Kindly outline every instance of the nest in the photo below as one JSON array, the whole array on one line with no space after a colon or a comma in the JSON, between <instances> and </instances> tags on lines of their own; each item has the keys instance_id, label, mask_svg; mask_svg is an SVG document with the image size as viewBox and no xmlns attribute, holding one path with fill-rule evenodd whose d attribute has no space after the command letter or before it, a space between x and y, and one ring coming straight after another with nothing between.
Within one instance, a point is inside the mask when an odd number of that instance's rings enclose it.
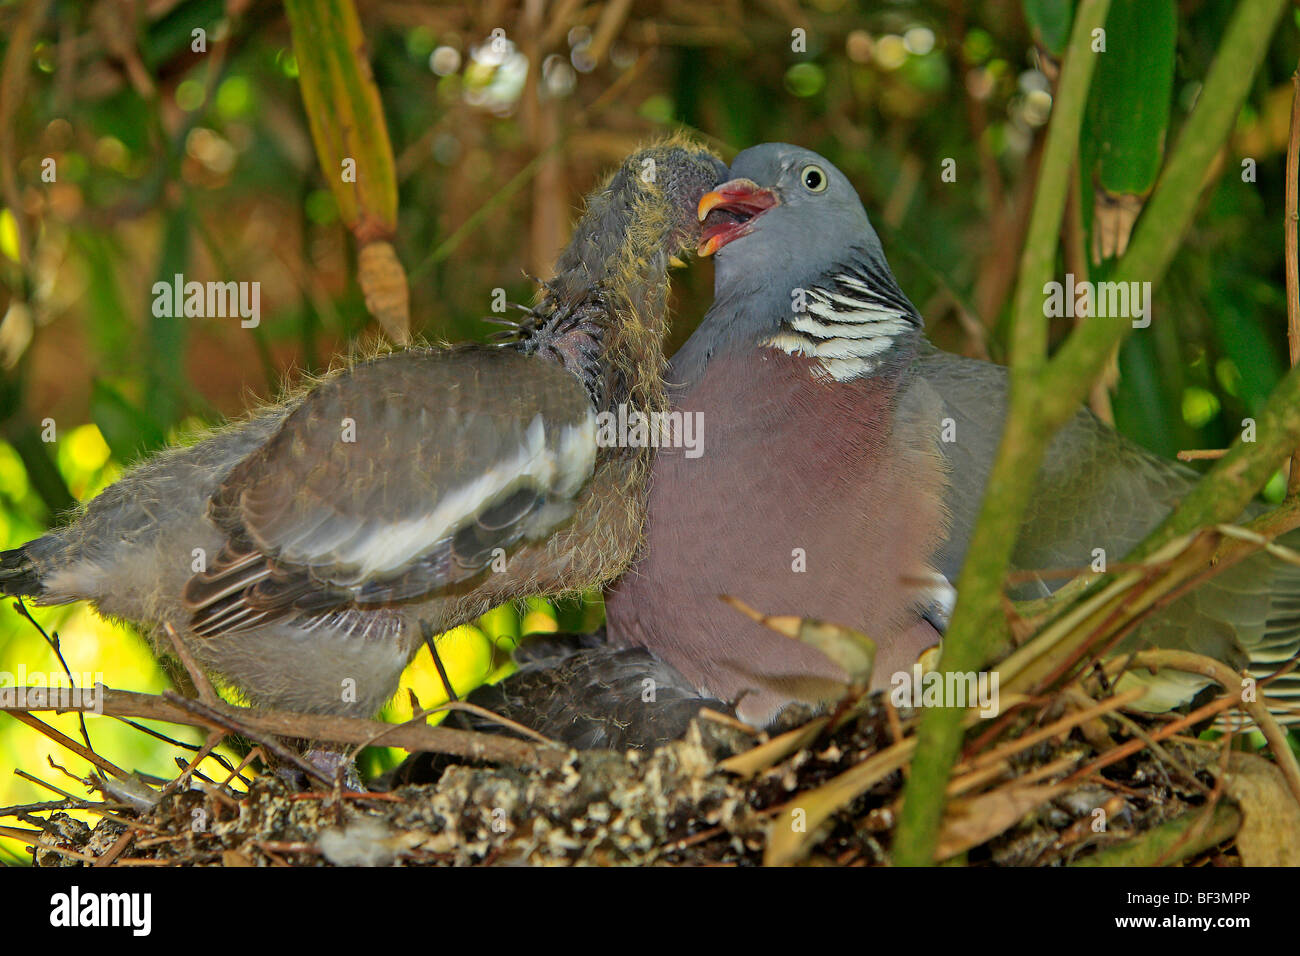
<instances>
[{"instance_id":1,"label":"nest","mask_svg":"<svg viewBox=\"0 0 1300 956\"><path fill-rule=\"evenodd\" d=\"M233 707L221 700L174 633L172 646L194 685L196 698L100 690L97 710L120 717L145 717L204 727L209 736L171 781L142 780L16 706L5 706L19 720L96 764L98 771L82 781L105 800L81 800L49 783L65 800L0 809L31 829L0 825L0 833L29 843L36 865L790 865L888 865L896 854L897 825L924 710L895 705L894 694L867 693L875 646L862 634L822 622L758 616L765 624L822 649L857 677L829 714L791 707L778 725L762 735L728 716L703 710L683 739L649 752L568 751L527 730L522 738L425 725L426 710L400 725ZM948 781L934 859L983 866L1219 864L1300 865L1300 765L1264 698L1219 695L1187 712L1151 716L1132 709L1142 690L1120 688L1114 679L1125 671L1176 669L1234 688L1241 676L1221 663L1184 651L1146 650L1116 660L1085 656L1078 670L1031 691L1005 689L986 711L967 710L962 748ZM415 762L369 791L346 782L347 760L331 778L285 743L286 738L362 746L381 743L436 757ZM1276 763L1241 748L1249 720L1263 732ZM212 751L232 734L252 745L237 767ZM75 807L100 817L93 829L66 812ZM259 758L277 773L252 776L247 769ZM315 789L286 783L304 774L315 779ZM1202 740L1211 724L1227 729L1216 740Z\"/></svg>"},{"instance_id":2,"label":"nest","mask_svg":"<svg viewBox=\"0 0 1300 956\"><path fill-rule=\"evenodd\" d=\"M102 819L92 828L68 815L65 804L23 808L20 817L39 828L32 836L35 863L42 866L115 865L751 865L781 863L863 866L888 864L917 718L876 693L846 717L817 716L779 734L756 736L722 717L697 719L684 739L649 753L566 752L544 766L495 766L464 757L440 761L437 781L366 794L341 789L296 790L275 774L215 783L195 773L173 782L151 806L132 808L116 801L95 805ZM1038 707L1022 708L994 739L972 741L954 773L938 856L980 866L1280 862L1300 844L1299 811L1277 768L1263 758L1166 731L1176 720L1139 719L1059 698Z\"/></svg>"}]
</instances>

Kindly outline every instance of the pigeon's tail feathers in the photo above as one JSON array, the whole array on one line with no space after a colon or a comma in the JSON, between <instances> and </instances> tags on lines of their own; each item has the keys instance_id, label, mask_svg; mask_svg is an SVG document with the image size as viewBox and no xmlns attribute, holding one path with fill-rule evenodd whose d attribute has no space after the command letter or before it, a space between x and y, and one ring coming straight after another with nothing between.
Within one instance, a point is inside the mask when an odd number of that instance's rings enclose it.
<instances>
[{"instance_id":1,"label":"pigeon's tail feathers","mask_svg":"<svg viewBox=\"0 0 1300 956\"><path fill-rule=\"evenodd\" d=\"M1295 663L1300 657L1300 567L1275 559L1269 584L1269 605L1262 635L1249 643L1246 649L1250 657L1249 672L1257 681L1275 716L1294 730L1300 727L1300 667ZM1284 538L1282 543L1294 550L1300 542L1294 532Z\"/></svg>"},{"instance_id":2,"label":"pigeon's tail feathers","mask_svg":"<svg viewBox=\"0 0 1300 956\"><path fill-rule=\"evenodd\" d=\"M0 593L13 597L40 597L46 592L41 573L28 552L28 545L16 549L0 552Z\"/></svg>"}]
</instances>

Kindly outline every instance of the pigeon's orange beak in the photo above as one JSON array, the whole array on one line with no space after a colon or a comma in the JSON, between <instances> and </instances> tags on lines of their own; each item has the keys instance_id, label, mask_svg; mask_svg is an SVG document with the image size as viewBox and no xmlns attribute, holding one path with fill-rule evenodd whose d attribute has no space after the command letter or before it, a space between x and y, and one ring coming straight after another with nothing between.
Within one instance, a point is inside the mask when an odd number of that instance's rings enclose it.
<instances>
[{"instance_id":1,"label":"pigeon's orange beak","mask_svg":"<svg viewBox=\"0 0 1300 956\"><path fill-rule=\"evenodd\" d=\"M702 197L697 208L698 219L705 224L697 251L702 257L711 255L729 243L751 232L755 219L780 202L775 193L747 179L737 179L724 183Z\"/></svg>"}]
</instances>

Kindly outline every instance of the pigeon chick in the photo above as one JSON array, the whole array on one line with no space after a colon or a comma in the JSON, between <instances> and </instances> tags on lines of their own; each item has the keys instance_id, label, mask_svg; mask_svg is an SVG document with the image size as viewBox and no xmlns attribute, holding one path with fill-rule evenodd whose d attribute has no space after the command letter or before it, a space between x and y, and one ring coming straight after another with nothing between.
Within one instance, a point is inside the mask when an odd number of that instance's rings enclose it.
<instances>
[{"instance_id":1,"label":"pigeon chick","mask_svg":"<svg viewBox=\"0 0 1300 956\"><path fill-rule=\"evenodd\" d=\"M696 203L725 176L726 167L702 147L676 136L632 155L589 199L579 224L530 314L507 343L393 351L330 374L280 401L187 447L170 449L142 463L88 504L71 523L0 556L0 591L47 605L87 600L105 617L139 624L163 653L170 647L163 625L171 624L204 670L258 707L369 717L391 697L426 628L438 633L466 622L498 604L536 594L558 595L599 587L625 569L641 540L651 448L607 446L598 441L598 415L620 408L644 414L666 409L661 339L666 325L669 260L696 247Z\"/></svg>"}]
</instances>

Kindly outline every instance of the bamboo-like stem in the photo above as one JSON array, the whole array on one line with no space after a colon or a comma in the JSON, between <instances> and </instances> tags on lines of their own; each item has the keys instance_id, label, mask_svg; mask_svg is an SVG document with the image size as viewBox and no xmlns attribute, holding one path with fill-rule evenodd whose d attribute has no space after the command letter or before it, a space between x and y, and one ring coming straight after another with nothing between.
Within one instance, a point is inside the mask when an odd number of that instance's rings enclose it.
<instances>
[{"instance_id":1,"label":"bamboo-like stem","mask_svg":"<svg viewBox=\"0 0 1300 956\"><path fill-rule=\"evenodd\" d=\"M1090 321L1076 329L1054 358L1046 361L1047 324L1040 295L1055 262L1057 238L1095 56L1091 52L1092 33L1104 23L1109 0L1086 0L1078 7L1051 122L1013 310L1009 411L1000 447L988 480L988 492L968 548L970 557L958 582L959 600L945 639L941 670L970 671L985 665L1007 628L1002 610L1002 585L1020 524L1050 436L1074 414L1110 353L1131 329L1131 323ZM1193 216L1210 165L1229 134L1286 0L1243 0L1237 5L1200 95L1112 280L1158 282L1169 265ZM924 715L895 843L895 861L903 866L932 863L943 810L944 792L961 740L961 711L936 707ZM1238 492L1253 481L1267 455L1248 459L1242 475L1234 470L1246 455L1236 448L1214 470ZM1202 501L1188 515L1207 510ZM1156 545L1177 534L1172 529Z\"/></svg>"},{"instance_id":2,"label":"bamboo-like stem","mask_svg":"<svg viewBox=\"0 0 1300 956\"><path fill-rule=\"evenodd\" d=\"M1259 66L1267 52L1269 40L1288 0L1242 0L1236 7L1199 96L1136 227L1130 246L1109 279L1116 282L1148 281L1154 285L1161 280L1191 222L1212 163L1230 133ZM1048 363L1050 388L1042 396L1042 411L1046 422L1054 429L1072 417L1113 347L1119 344L1132 327L1125 321L1096 321L1083 324Z\"/></svg>"},{"instance_id":3,"label":"bamboo-like stem","mask_svg":"<svg viewBox=\"0 0 1300 956\"><path fill-rule=\"evenodd\" d=\"M1174 538L1197 528L1235 519L1300 443L1300 366L1291 369L1274 390L1263 410L1257 417L1255 441L1243 441L1241 436L1226 453L1167 517L1125 560L1140 560Z\"/></svg>"},{"instance_id":4,"label":"bamboo-like stem","mask_svg":"<svg viewBox=\"0 0 1300 956\"><path fill-rule=\"evenodd\" d=\"M1297 225L1300 220L1298 209L1297 165L1300 160L1300 67L1292 76L1293 91L1285 179L1285 213L1284 230L1285 276L1288 328L1288 348L1291 367L1300 364L1300 278L1297 274L1298 264L1298 247ZM1290 498L1300 492L1300 447L1292 453L1287 493Z\"/></svg>"},{"instance_id":5,"label":"bamboo-like stem","mask_svg":"<svg viewBox=\"0 0 1300 956\"><path fill-rule=\"evenodd\" d=\"M940 670L967 671L979 668L1006 625L1001 610L1002 581L1048 437L1035 412L1038 376L1046 361L1047 323L1040 292L1052 274L1070 177L1096 57L1090 50L1093 32L1104 24L1111 0L1084 0L1078 8L1040 167L1039 190L1029 224L1014 304L1010 378L1009 415L1001 446L987 485L996 493L987 495L967 553L978 560L967 561L958 584L959 601L944 646ZM923 717L895 843L895 862L901 865L929 865L934 859L948 778L960 744L962 710L941 708L931 710Z\"/></svg>"}]
</instances>

